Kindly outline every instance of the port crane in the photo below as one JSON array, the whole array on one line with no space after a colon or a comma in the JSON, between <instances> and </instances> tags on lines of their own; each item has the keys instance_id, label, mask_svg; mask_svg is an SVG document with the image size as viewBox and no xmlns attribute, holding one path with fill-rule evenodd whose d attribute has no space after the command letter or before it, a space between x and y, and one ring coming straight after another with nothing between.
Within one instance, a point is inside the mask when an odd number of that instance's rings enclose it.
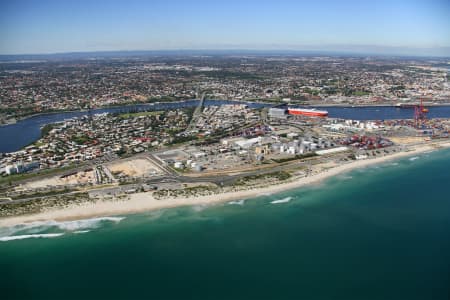
<instances>
[{"instance_id":1,"label":"port crane","mask_svg":"<svg viewBox=\"0 0 450 300\"><path fill-rule=\"evenodd\" d=\"M420 104L416 105L414 111L414 123L416 128L418 128L422 125L425 124L427 119L426 114L428 113L429 109L423 106L423 98L420 98Z\"/></svg>"}]
</instances>

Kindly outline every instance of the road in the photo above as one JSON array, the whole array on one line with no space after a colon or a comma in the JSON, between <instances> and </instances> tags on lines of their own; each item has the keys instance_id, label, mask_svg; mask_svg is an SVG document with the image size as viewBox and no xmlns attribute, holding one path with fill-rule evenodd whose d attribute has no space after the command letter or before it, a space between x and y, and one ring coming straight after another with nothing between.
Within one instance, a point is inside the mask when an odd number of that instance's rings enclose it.
<instances>
[{"instance_id":1,"label":"road","mask_svg":"<svg viewBox=\"0 0 450 300\"><path fill-rule=\"evenodd\" d=\"M204 101L206 96L206 92L203 92L200 99L199 103L194 112L191 120L189 125L188 126L187 131L189 131L193 129L196 125L198 118L202 113L204 104Z\"/></svg>"},{"instance_id":2,"label":"road","mask_svg":"<svg viewBox=\"0 0 450 300\"><path fill-rule=\"evenodd\" d=\"M203 176L191 176L180 174L165 166L155 158L151 156L145 155L149 159L167 172L161 176L136 179L134 182L107 187L82 190L78 191L69 191L65 193L57 194L60 196L82 192L87 192L93 195L115 195L127 193L127 191L140 191L144 184L149 186L153 186L161 188L173 188L182 187L184 183L213 183L219 186L227 186L232 184L237 180L244 177L261 175L283 171L290 171L303 170L308 173L311 169L311 166L328 162L330 162L330 157L333 161L337 161L345 159L348 160L348 151L336 154L312 157L307 159L295 160L279 164L270 164L268 168L256 169L251 169L244 172L236 172L228 174L219 174ZM11 201L13 202L17 203L21 203L34 200L41 197L30 195L31 197ZM0 202L0 205L10 203L10 201L6 202ZM143 153L138 156L144 156Z\"/></svg>"}]
</instances>

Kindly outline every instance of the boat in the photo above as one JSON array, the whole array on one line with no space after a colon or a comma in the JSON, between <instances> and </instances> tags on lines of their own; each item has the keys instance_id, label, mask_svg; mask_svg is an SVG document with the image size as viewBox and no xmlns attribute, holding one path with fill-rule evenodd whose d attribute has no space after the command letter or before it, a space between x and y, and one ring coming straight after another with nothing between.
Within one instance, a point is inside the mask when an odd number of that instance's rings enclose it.
<instances>
[{"instance_id":1,"label":"boat","mask_svg":"<svg viewBox=\"0 0 450 300\"><path fill-rule=\"evenodd\" d=\"M419 105L417 102L417 104L415 103L397 103L395 106L398 108L413 108Z\"/></svg>"},{"instance_id":2,"label":"boat","mask_svg":"<svg viewBox=\"0 0 450 300\"><path fill-rule=\"evenodd\" d=\"M320 117L324 117L328 116L328 111L322 110L310 109L302 108L298 108L288 107L288 114L293 115L300 115L309 116Z\"/></svg>"}]
</instances>

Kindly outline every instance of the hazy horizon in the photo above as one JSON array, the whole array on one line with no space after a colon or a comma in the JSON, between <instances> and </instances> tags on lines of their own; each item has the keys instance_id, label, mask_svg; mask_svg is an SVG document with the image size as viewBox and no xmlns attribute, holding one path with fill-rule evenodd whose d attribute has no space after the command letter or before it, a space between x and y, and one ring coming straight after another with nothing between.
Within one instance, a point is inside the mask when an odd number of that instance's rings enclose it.
<instances>
[{"instance_id":1,"label":"hazy horizon","mask_svg":"<svg viewBox=\"0 0 450 300\"><path fill-rule=\"evenodd\" d=\"M249 0L212 3L205 0L189 1L174 0L164 1L93 1L20 0L16 1L1 1L0 6L0 55L20 55L86 52L133 51L225 50L284 51L320 51L417 56L450 56L450 2L442 0L423 1L419 0L378 1L374 3L362 3L356 0L339 1L323 0L315 2L282 0L278 2Z\"/></svg>"},{"instance_id":2,"label":"hazy horizon","mask_svg":"<svg viewBox=\"0 0 450 300\"><path fill-rule=\"evenodd\" d=\"M325 48L305 48L301 49L277 48L253 48L210 48L188 49L150 49L110 50L84 51L51 52L45 53L28 53L0 54L0 59L27 58L31 57L35 58L70 57L75 56L83 58L93 56L103 57L124 56L155 56L166 55L171 56L184 55L188 56L205 55L278 55L303 56L363 56L386 57L391 57L444 58L450 58L450 47L434 49L425 49L426 51L416 51L419 49L361 46L349 46L347 47Z\"/></svg>"}]
</instances>

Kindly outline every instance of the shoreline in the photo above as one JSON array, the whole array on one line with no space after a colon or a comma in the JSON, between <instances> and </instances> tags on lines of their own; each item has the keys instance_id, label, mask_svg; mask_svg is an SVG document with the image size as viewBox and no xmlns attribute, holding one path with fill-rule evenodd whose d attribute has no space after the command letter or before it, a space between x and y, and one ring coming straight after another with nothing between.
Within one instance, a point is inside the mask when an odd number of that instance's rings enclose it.
<instances>
[{"instance_id":1,"label":"shoreline","mask_svg":"<svg viewBox=\"0 0 450 300\"><path fill-rule=\"evenodd\" d=\"M411 150L400 152L385 156L363 160L358 160L321 171L318 173L310 176L298 178L293 181L281 183L262 188L257 188L195 197L181 198L167 198L162 200L158 200L153 197L152 192L142 192L130 195L128 200L116 200L92 202L88 202L62 209L50 210L34 214L9 217L0 220L0 227L8 227L20 224L42 221L61 221L85 219L94 217L117 216L162 209L196 205L213 205L235 200L241 200L258 197L264 195L277 193L306 186L312 184L319 183L328 178L357 169L384 162L420 154L425 152L444 149L450 147L450 141L413 145Z\"/></svg>"}]
</instances>

